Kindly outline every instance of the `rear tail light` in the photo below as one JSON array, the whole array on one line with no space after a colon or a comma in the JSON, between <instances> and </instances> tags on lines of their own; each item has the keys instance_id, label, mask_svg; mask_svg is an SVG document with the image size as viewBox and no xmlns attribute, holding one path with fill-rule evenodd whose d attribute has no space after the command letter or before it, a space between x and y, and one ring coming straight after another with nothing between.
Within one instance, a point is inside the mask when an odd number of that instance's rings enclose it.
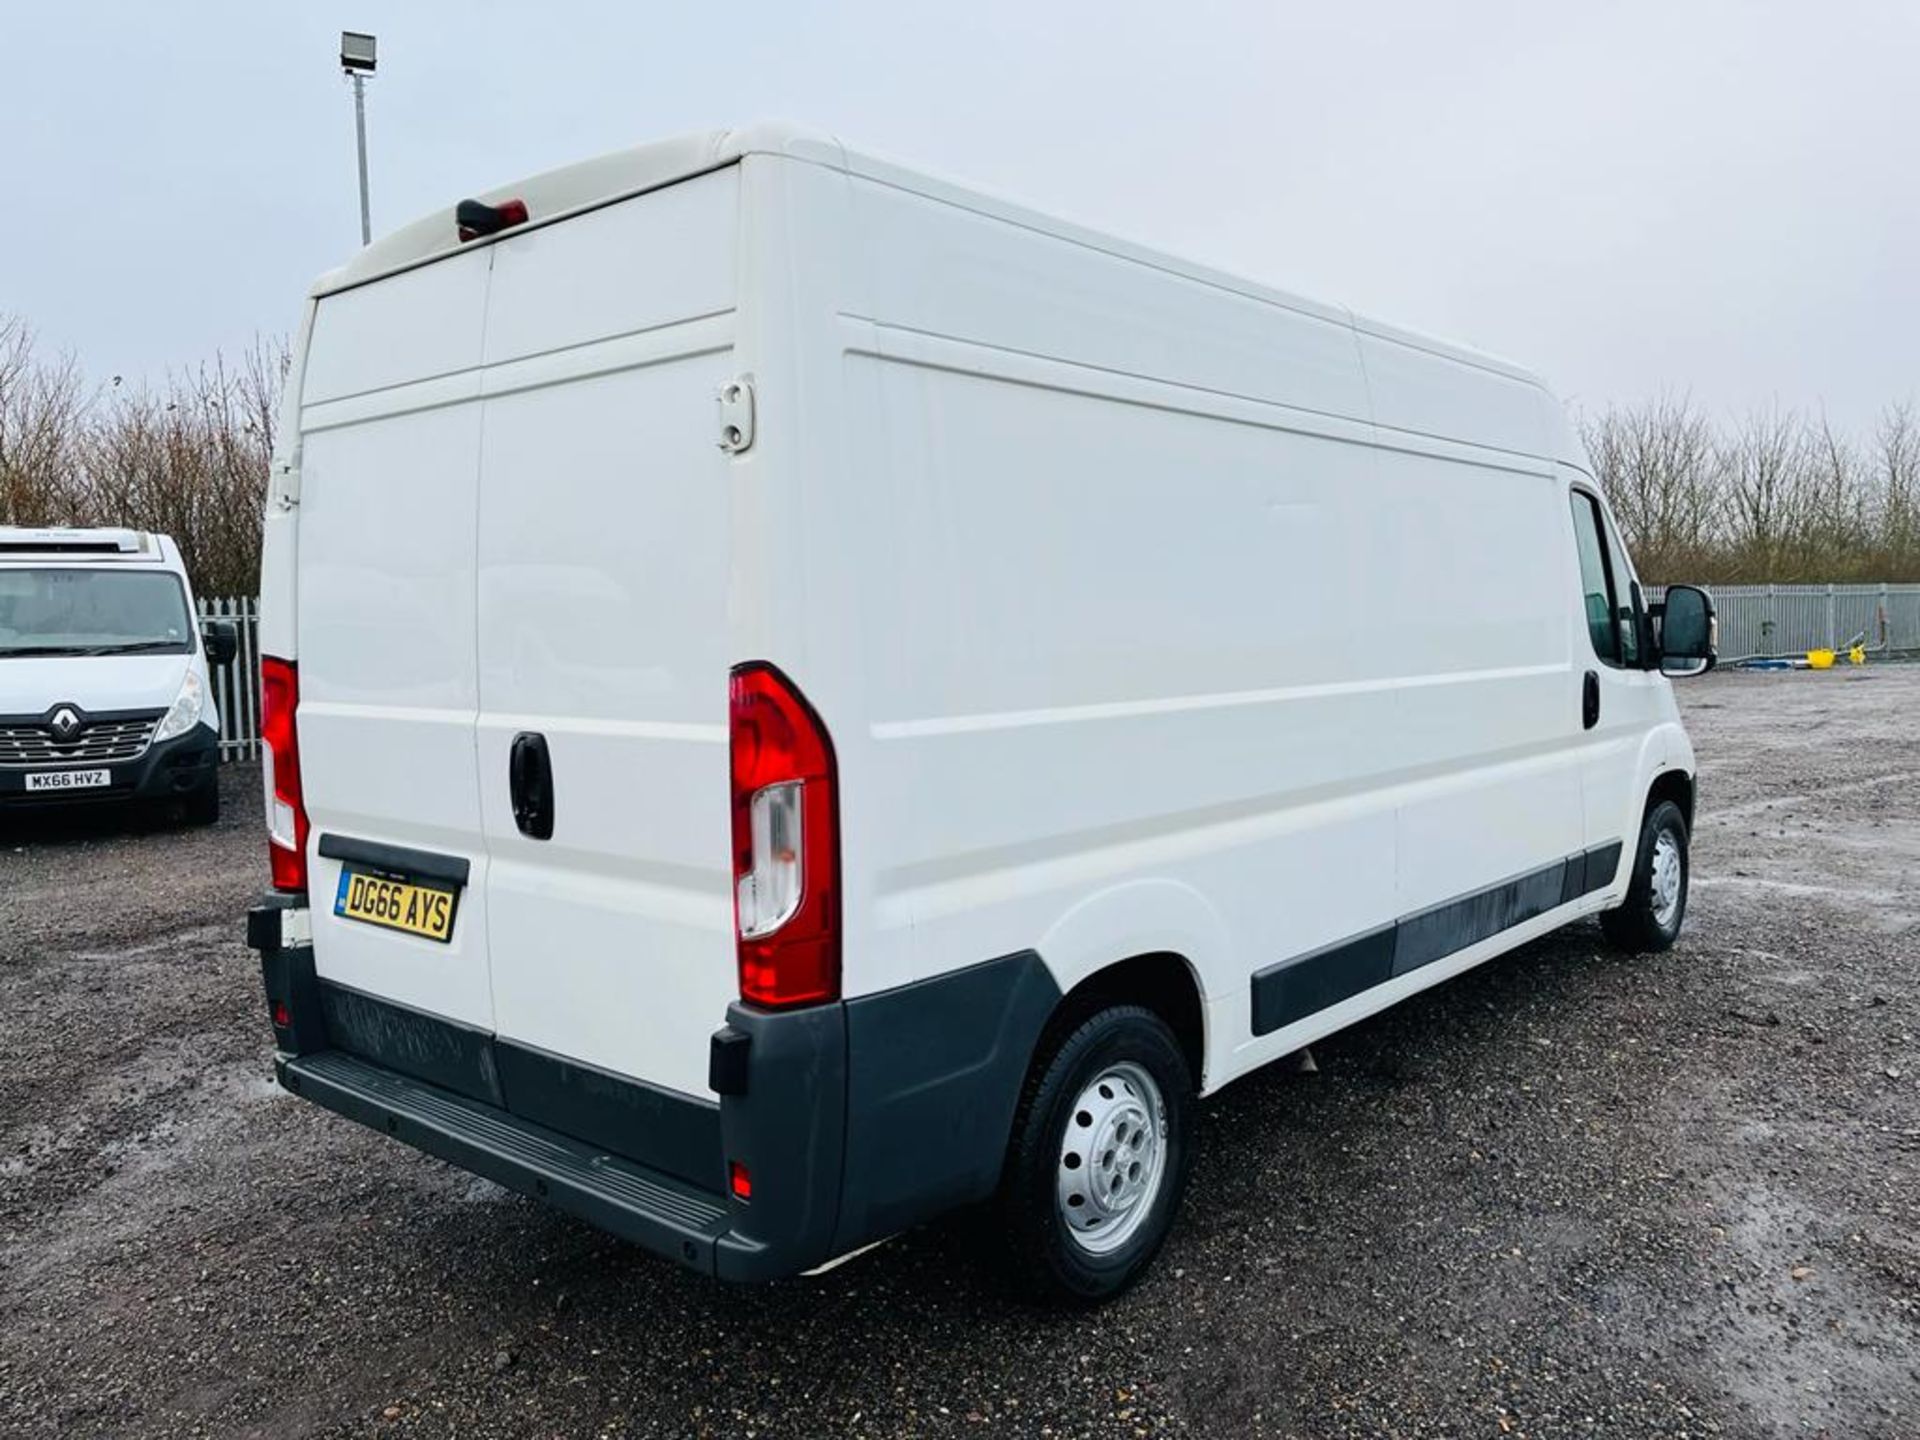
<instances>
[{"instance_id":1,"label":"rear tail light","mask_svg":"<svg viewBox=\"0 0 1920 1440\"><path fill-rule=\"evenodd\" d=\"M297 738L296 711L298 700L297 668L292 662L269 656L261 658L261 730L263 745L263 778L266 802L272 882L277 890L303 892L307 889L306 845L309 824L303 802Z\"/></svg>"},{"instance_id":2,"label":"rear tail light","mask_svg":"<svg viewBox=\"0 0 1920 1440\"><path fill-rule=\"evenodd\" d=\"M752 1196L752 1183L749 1168L737 1160L731 1160L729 1164L729 1187L733 1196L743 1201L750 1201Z\"/></svg>"},{"instance_id":3,"label":"rear tail light","mask_svg":"<svg viewBox=\"0 0 1920 1440\"><path fill-rule=\"evenodd\" d=\"M730 745L736 924L741 999L770 1008L836 999L840 990L840 963L837 788L832 744L817 714L786 677L769 665L756 663L734 669L730 687Z\"/></svg>"}]
</instances>

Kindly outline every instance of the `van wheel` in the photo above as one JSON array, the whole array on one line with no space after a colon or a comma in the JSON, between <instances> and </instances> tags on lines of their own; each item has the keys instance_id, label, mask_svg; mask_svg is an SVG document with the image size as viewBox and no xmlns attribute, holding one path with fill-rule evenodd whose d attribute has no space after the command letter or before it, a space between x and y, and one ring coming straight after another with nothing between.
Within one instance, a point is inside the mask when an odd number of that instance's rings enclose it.
<instances>
[{"instance_id":1,"label":"van wheel","mask_svg":"<svg viewBox=\"0 0 1920 1440\"><path fill-rule=\"evenodd\" d=\"M1665 800L1650 811L1644 822L1628 891L1623 904L1600 915L1603 931L1614 944L1631 952L1661 952L1671 947L1679 935L1687 903L1689 864L1688 837L1684 816L1676 804Z\"/></svg>"},{"instance_id":2,"label":"van wheel","mask_svg":"<svg viewBox=\"0 0 1920 1440\"><path fill-rule=\"evenodd\" d=\"M1084 1020L1035 1065L1016 1114L1000 1204L1012 1244L1008 1254L1024 1281L1048 1299L1080 1304L1103 1302L1127 1289L1149 1265L1170 1229L1184 1189L1189 1151L1187 1140L1193 1083L1185 1058L1171 1030L1156 1014L1138 1005L1102 1008Z\"/></svg>"}]
</instances>

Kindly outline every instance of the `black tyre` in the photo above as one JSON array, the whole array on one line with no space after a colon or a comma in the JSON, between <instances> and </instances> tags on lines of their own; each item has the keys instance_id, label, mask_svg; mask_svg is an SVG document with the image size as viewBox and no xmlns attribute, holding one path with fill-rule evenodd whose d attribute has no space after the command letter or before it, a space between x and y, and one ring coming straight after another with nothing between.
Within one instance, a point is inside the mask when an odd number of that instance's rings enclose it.
<instances>
[{"instance_id":1,"label":"black tyre","mask_svg":"<svg viewBox=\"0 0 1920 1440\"><path fill-rule=\"evenodd\" d=\"M1161 1247L1178 1210L1187 1175L1193 1078L1175 1035L1157 1015L1141 1006L1121 1005L1099 1010L1078 1023L1035 1063L1016 1114L1000 1204L1012 1261L1022 1282L1048 1300L1091 1305L1118 1295L1139 1277Z\"/></svg>"},{"instance_id":2,"label":"black tyre","mask_svg":"<svg viewBox=\"0 0 1920 1440\"><path fill-rule=\"evenodd\" d=\"M1679 806L1665 800L1650 810L1643 823L1626 898L1619 907L1602 913L1601 922L1605 934L1618 947L1634 953L1663 951L1671 947L1680 933L1686 909L1690 863L1687 826Z\"/></svg>"}]
</instances>

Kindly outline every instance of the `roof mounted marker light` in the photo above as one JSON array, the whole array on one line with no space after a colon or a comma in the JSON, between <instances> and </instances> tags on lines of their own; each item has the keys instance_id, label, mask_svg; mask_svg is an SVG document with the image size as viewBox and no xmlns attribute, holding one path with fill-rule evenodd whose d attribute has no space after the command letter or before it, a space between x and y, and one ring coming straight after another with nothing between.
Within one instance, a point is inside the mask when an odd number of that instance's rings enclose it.
<instances>
[{"instance_id":1,"label":"roof mounted marker light","mask_svg":"<svg viewBox=\"0 0 1920 1440\"><path fill-rule=\"evenodd\" d=\"M459 240L464 243L528 222L529 214L525 201L516 198L504 200L495 205L472 199L461 200L457 205L455 216Z\"/></svg>"}]
</instances>

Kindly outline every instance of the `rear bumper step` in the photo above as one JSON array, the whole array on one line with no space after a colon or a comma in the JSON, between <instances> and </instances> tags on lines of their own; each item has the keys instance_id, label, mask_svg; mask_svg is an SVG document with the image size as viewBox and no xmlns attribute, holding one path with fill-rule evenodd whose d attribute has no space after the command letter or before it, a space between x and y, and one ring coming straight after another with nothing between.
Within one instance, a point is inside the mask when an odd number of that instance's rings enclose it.
<instances>
[{"instance_id":1,"label":"rear bumper step","mask_svg":"<svg viewBox=\"0 0 1920 1440\"><path fill-rule=\"evenodd\" d=\"M873 995L773 1011L730 1003L709 1048L711 1100L685 1095L339 984L318 974L305 896L273 896L248 914L248 944L260 952L279 1083L289 1091L526 1195L538 1197L661 1256L727 1281L770 1281L800 1274L955 1207L986 1199L999 1183L1014 1111L1031 1056L1061 993L1037 953L1025 950Z\"/></svg>"},{"instance_id":2,"label":"rear bumper step","mask_svg":"<svg viewBox=\"0 0 1920 1440\"><path fill-rule=\"evenodd\" d=\"M730 1227L725 1198L493 1107L396 1073L336 1049L295 1056L281 1054L276 1061L277 1079L289 1091L519 1192L546 1201L620 1237L707 1274L717 1274L717 1244Z\"/></svg>"}]
</instances>

